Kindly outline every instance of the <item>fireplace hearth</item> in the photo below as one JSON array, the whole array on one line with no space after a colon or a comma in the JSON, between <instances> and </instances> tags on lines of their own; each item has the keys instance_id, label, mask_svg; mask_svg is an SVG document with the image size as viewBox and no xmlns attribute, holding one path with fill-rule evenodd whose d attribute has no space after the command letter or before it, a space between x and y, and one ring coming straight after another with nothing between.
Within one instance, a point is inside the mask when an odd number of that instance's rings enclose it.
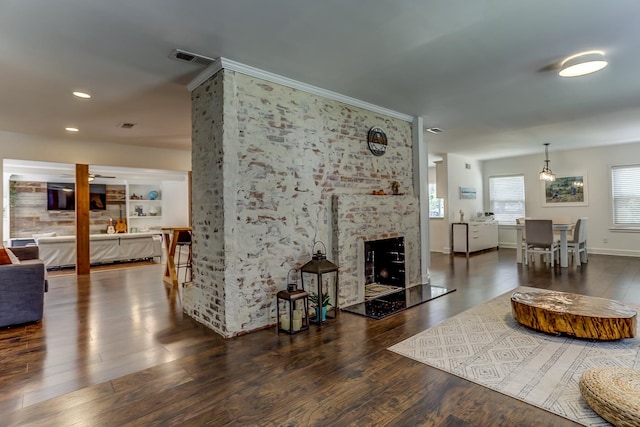
<instances>
[{"instance_id":1,"label":"fireplace hearth","mask_svg":"<svg viewBox=\"0 0 640 427\"><path fill-rule=\"evenodd\" d=\"M424 284L410 287L391 294L367 300L361 303L346 307L341 308L342 311L354 313L375 319L381 319L404 310L418 305L455 291L457 289L452 289Z\"/></svg>"}]
</instances>

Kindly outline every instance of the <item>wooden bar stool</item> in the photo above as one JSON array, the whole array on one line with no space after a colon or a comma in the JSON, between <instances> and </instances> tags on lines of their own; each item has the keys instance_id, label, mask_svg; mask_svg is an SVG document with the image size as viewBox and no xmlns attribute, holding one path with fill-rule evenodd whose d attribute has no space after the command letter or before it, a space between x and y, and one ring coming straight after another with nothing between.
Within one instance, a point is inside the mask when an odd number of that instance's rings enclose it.
<instances>
[{"instance_id":1,"label":"wooden bar stool","mask_svg":"<svg viewBox=\"0 0 640 427\"><path fill-rule=\"evenodd\" d=\"M185 277L184 282L191 281L192 277L192 239L191 232L187 230L179 232L176 244L177 260L175 266L178 271L181 267L185 267ZM186 262L181 263L181 257L182 249L186 247L188 248L188 253ZM189 280L187 280L187 274L189 274Z\"/></svg>"}]
</instances>

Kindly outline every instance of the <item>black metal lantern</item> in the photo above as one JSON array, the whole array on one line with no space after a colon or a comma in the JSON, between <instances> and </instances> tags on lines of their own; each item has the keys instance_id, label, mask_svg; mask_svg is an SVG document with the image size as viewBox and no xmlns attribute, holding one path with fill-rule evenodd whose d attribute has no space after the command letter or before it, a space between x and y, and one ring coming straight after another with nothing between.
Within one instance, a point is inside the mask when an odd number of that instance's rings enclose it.
<instances>
[{"instance_id":1,"label":"black metal lantern","mask_svg":"<svg viewBox=\"0 0 640 427\"><path fill-rule=\"evenodd\" d=\"M321 326L322 322L337 317L338 311L338 266L326 259L326 255L319 250L312 256L312 260L303 265L300 269L303 289L305 289L305 274L312 274L316 276L317 289L317 293L311 295L310 300L316 304L316 314L315 318L309 318L315 323ZM334 283L333 304L331 301L331 296L328 291L325 296L323 289L323 275L334 273ZM333 315L329 315L327 312L330 306L333 306ZM314 247L318 243L325 245L321 242L315 242Z\"/></svg>"},{"instance_id":2,"label":"black metal lantern","mask_svg":"<svg viewBox=\"0 0 640 427\"><path fill-rule=\"evenodd\" d=\"M296 270L292 268L287 275L287 290L281 290L276 294L277 322L276 329L278 333L282 331L292 334L309 329L308 306L309 294L302 289L297 289L297 280L295 276ZM292 271L294 274L294 280L290 279ZM281 315L281 305L285 307Z\"/></svg>"}]
</instances>

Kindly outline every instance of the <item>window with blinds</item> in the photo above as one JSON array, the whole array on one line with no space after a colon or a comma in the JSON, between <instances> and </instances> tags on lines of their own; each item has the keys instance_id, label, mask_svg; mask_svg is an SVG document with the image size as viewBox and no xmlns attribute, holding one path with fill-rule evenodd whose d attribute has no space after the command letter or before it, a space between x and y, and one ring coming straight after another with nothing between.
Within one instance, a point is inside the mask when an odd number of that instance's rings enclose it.
<instances>
[{"instance_id":1,"label":"window with blinds","mask_svg":"<svg viewBox=\"0 0 640 427\"><path fill-rule=\"evenodd\" d=\"M494 218L501 223L510 223L515 224L516 218L525 217L525 200L524 175L515 175L511 176L489 177L489 193L491 210L494 214Z\"/></svg>"},{"instance_id":2,"label":"window with blinds","mask_svg":"<svg viewBox=\"0 0 640 427\"><path fill-rule=\"evenodd\" d=\"M429 214L430 218L444 218L444 198L436 198L436 184L429 183Z\"/></svg>"},{"instance_id":3,"label":"window with blinds","mask_svg":"<svg viewBox=\"0 0 640 427\"><path fill-rule=\"evenodd\" d=\"M627 226L640 226L640 165L627 165L623 166L612 166L611 171L612 198L613 208L613 221L614 225Z\"/></svg>"}]
</instances>

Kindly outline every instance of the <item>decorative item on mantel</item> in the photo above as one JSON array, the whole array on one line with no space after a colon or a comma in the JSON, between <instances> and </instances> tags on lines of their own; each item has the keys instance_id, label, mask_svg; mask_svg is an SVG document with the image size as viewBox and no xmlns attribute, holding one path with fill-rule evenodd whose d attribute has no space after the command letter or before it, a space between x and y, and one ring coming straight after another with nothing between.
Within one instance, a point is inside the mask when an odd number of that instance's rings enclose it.
<instances>
[{"instance_id":1,"label":"decorative item on mantel","mask_svg":"<svg viewBox=\"0 0 640 427\"><path fill-rule=\"evenodd\" d=\"M305 289L305 273L315 275L316 279L317 292L315 296L316 301L315 312L315 319L310 319L320 327L322 323L328 319L336 319L339 310L338 303L338 266L326 259L326 246L321 241L315 241L313 250L318 243L324 247L325 254L319 250L312 256L312 260L303 265L300 269L303 289ZM328 287L325 292L323 280L323 275L334 273L334 305L330 301L330 293ZM328 307L333 305L333 315L326 314L324 318L321 315L323 306Z\"/></svg>"},{"instance_id":2,"label":"decorative item on mantel","mask_svg":"<svg viewBox=\"0 0 640 427\"><path fill-rule=\"evenodd\" d=\"M391 186L393 195L399 195L399 182L397 181L392 181Z\"/></svg>"},{"instance_id":3,"label":"decorative item on mantel","mask_svg":"<svg viewBox=\"0 0 640 427\"><path fill-rule=\"evenodd\" d=\"M394 180L394 181L391 182L392 195L403 195L406 193L401 193L400 190L400 186L399 182Z\"/></svg>"},{"instance_id":4,"label":"decorative item on mantel","mask_svg":"<svg viewBox=\"0 0 640 427\"><path fill-rule=\"evenodd\" d=\"M309 294L303 289L298 289L296 281L290 280L291 274L297 271L292 268L287 275L287 290L278 291L276 300L277 312L277 325L276 329L278 333L282 331L292 334L309 329L309 320L308 316L309 308L308 304L309 298ZM286 307L283 314L280 314L281 301Z\"/></svg>"}]
</instances>

